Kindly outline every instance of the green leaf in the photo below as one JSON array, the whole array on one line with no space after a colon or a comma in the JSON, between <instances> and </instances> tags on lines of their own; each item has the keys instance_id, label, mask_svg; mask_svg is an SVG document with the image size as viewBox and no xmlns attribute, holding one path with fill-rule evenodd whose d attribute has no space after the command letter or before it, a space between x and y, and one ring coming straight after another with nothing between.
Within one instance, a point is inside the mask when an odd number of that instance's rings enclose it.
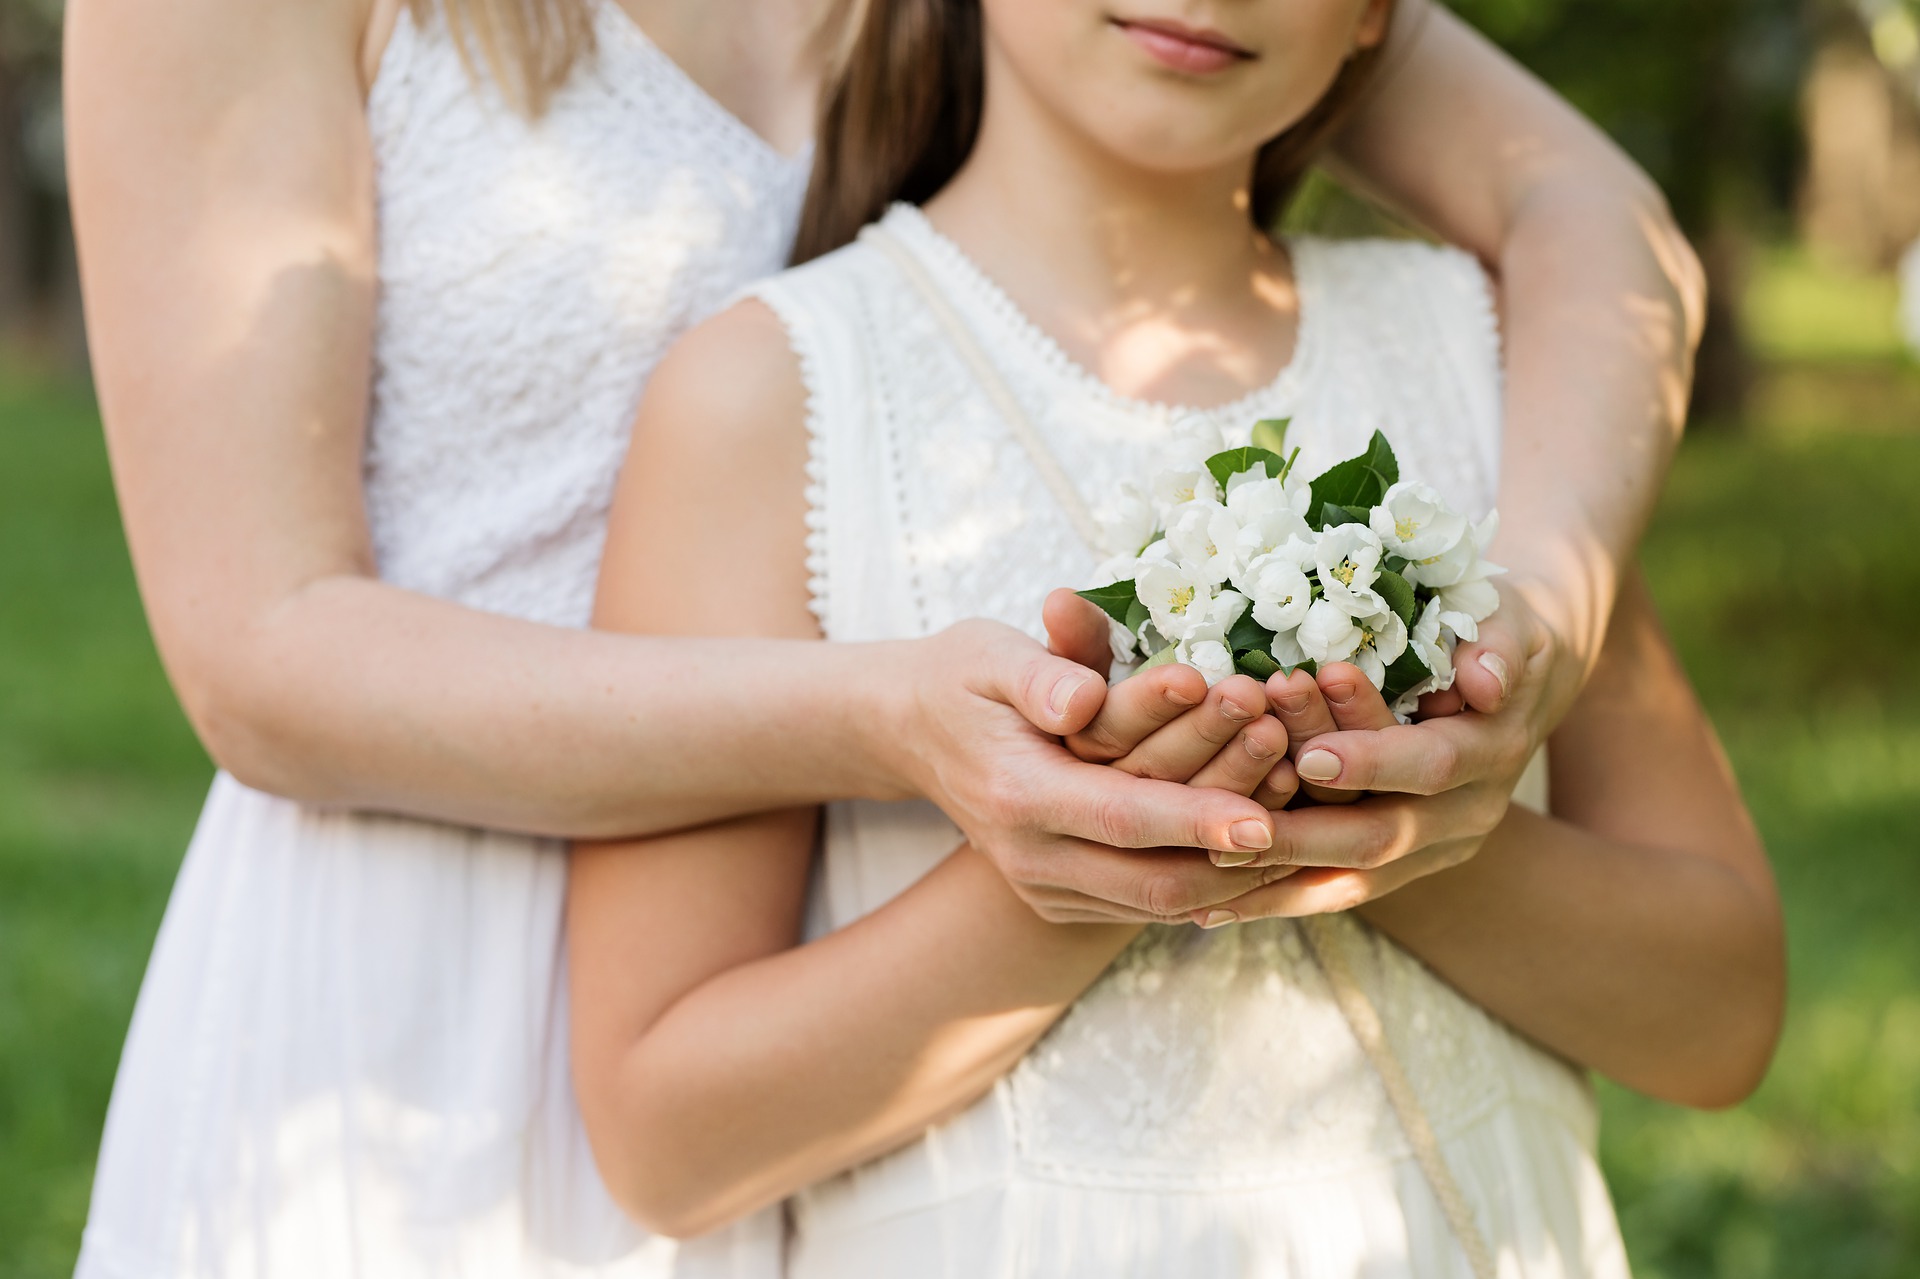
<instances>
[{"instance_id":1,"label":"green leaf","mask_svg":"<svg viewBox=\"0 0 1920 1279\"><path fill-rule=\"evenodd\" d=\"M1284 458L1266 449L1255 447L1245 447L1216 454L1207 459L1206 466L1223 490L1232 476L1264 464L1268 477L1280 476L1285 466Z\"/></svg>"},{"instance_id":2,"label":"green leaf","mask_svg":"<svg viewBox=\"0 0 1920 1279\"><path fill-rule=\"evenodd\" d=\"M1226 638L1227 647L1237 653L1243 650L1256 649L1264 652L1270 649L1274 639L1274 633L1254 620L1250 606L1229 631Z\"/></svg>"},{"instance_id":3,"label":"green leaf","mask_svg":"<svg viewBox=\"0 0 1920 1279\"><path fill-rule=\"evenodd\" d=\"M1133 607L1139 603L1135 584L1131 579L1109 585L1076 592L1080 597L1093 602L1117 621L1125 625Z\"/></svg>"},{"instance_id":4,"label":"green leaf","mask_svg":"<svg viewBox=\"0 0 1920 1279\"><path fill-rule=\"evenodd\" d=\"M1335 503L1327 502L1320 505L1318 519L1309 521L1317 529L1326 529L1346 524L1365 523L1365 517L1361 514Z\"/></svg>"},{"instance_id":5,"label":"green leaf","mask_svg":"<svg viewBox=\"0 0 1920 1279\"><path fill-rule=\"evenodd\" d=\"M1383 571L1374 584L1374 588L1383 598L1391 609L1408 627L1412 626L1417 605L1414 589L1398 572Z\"/></svg>"},{"instance_id":6,"label":"green leaf","mask_svg":"<svg viewBox=\"0 0 1920 1279\"><path fill-rule=\"evenodd\" d=\"M1407 568L1411 566L1411 561L1398 555L1389 555L1383 561L1383 567L1388 571L1398 574L1404 575Z\"/></svg>"},{"instance_id":7,"label":"green leaf","mask_svg":"<svg viewBox=\"0 0 1920 1279\"><path fill-rule=\"evenodd\" d=\"M1390 703L1430 677L1431 672L1410 646L1395 662L1386 669L1382 692L1385 699Z\"/></svg>"},{"instance_id":8,"label":"green leaf","mask_svg":"<svg viewBox=\"0 0 1920 1279\"><path fill-rule=\"evenodd\" d=\"M1268 652L1261 649L1249 649L1235 652L1235 666L1239 672L1262 681L1281 671L1280 664L1273 659Z\"/></svg>"},{"instance_id":9,"label":"green leaf","mask_svg":"<svg viewBox=\"0 0 1920 1279\"><path fill-rule=\"evenodd\" d=\"M1397 460L1384 435L1376 429L1364 454L1337 464L1312 481L1308 522L1315 528L1327 527L1321 513L1324 504L1335 504L1353 511L1368 511L1384 497L1386 490L1399 479Z\"/></svg>"},{"instance_id":10,"label":"green leaf","mask_svg":"<svg viewBox=\"0 0 1920 1279\"><path fill-rule=\"evenodd\" d=\"M1250 442L1252 446L1269 451L1277 455L1283 455L1286 450L1286 439L1291 420L1289 417L1278 419L1263 419L1255 423L1251 433Z\"/></svg>"},{"instance_id":11,"label":"green leaf","mask_svg":"<svg viewBox=\"0 0 1920 1279\"><path fill-rule=\"evenodd\" d=\"M1142 628L1150 619L1151 614L1147 606L1136 598L1127 611L1123 624L1131 635L1138 637Z\"/></svg>"},{"instance_id":12,"label":"green leaf","mask_svg":"<svg viewBox=\"0 0 1920 1279\"><path fill-rule=\"evenodd\" d=\"M1177 659L1177 645L1169 644L1146 660L1135 673L1174 663Z\"/></svg>"}]
</instances>

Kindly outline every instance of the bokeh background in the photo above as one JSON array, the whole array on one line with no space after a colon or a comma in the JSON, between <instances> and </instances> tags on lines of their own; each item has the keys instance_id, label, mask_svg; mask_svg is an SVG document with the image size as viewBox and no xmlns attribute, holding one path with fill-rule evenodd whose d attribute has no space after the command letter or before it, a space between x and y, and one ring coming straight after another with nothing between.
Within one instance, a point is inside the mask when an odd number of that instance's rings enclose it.
<instances>
[{"instance_id":1,"label":"bokeh background","mask_svg":"<svg viewBox=\"0 0 1920 1279\"><path fill-rule=\"evenodd\" d=\"M1455 0L1458 9L1587 110L1660 181L1711 270L1715 300L1692 428L1644 556L1657 595L1732 755L1772 852L1787 902L1794 979L1787 1035L1771 1077L1753 1100L1733 1112L1698 1116L1606 1088L1605 1156L1638 1272L1649 1279L1920 1276L1920 756L1920 366L1900 324L1899 261L1920 235L1920 0ZM211 768L175 707L146 633L121 537L87 372L64 199L58 84L59 0L0 0L0 1278L41 1279L70 1273L116 1055L152 939ZM1321 185L1295 215L1320 225L1363 224L1369 216ZM1920 331L1920 253L1909 261L1908 326Z\"/></svg>"}]
</instances>

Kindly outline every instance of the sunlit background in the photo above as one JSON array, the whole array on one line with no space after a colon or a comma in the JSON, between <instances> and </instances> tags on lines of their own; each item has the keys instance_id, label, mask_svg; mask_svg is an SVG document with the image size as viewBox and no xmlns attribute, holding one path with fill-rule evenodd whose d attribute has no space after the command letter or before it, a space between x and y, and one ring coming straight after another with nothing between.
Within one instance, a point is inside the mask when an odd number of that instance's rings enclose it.
<instances>
[{"instance_id":1,"label":"sunlit background","mask_svg":"<svg viewBox=\"0 0 1920 1279\"><path fill-rule=\"evenodd\" d=\"M1900 261L1920 236L1920 0L1458 0L1458 9L1587 109L1659 179L1710 267L1716 300L1693 427L1644 558L1660 601L1739 770L1778 867L1788 907L1794 981L1788 1034L1771 1078L1752 1102L1728 1114L1697 1116L1608 1090L1605 1153L1638 1273L1666 1277L1906 1279L1920 1274L1920 686L1920 256L1908 256L1907 335L1901 329ZM57 0L0 0L0 560L0 1278L69 1274L119 1042L210 767L185 726L156 663L130 578L87 377L61 180ZM1296 216L1325 226L1360 223L1353 207L1321 187Z\"/></svg>"}]
</instances>

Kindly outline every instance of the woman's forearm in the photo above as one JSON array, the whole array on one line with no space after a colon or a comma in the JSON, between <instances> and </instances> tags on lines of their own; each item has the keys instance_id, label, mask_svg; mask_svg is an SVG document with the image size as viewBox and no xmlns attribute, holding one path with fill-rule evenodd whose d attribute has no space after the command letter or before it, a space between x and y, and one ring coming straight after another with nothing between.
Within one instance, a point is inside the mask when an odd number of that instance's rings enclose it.
<instances>
[{"instance_id":1,"label":"woman's forearm","mask_svg":"<svg viewBox=\"0 0 1920 1279\"><path fill-rule=\"evenodd\" d=\"M1582 674L1599 650L1619 577L1644 527L1684 420L1693 350L1704 309L1704 276L1655 186L1604 134L1454 15L1429 0L1403 0L1381 87L1342 132L1336 157L1344 176L1448 241L1471 250L1498 276L1507 372L1500 506L1504 531L1493 558L1509 566L1575 660L1560 664ZM1577 693L1577 680L1561 679L1554 717Z\"/></svg>"},{"instance_id":2,"label":"woman's forearm","mask_svg":"<svg viewBox=\"0 0 1920 1279\"><path fill-rule=\"evenodd\" d=\"M1597 658L1619 584L1655 503L1684 420L1702 295L1697 266L1655 191L1635 172L1559 166L1519 203L1498 260L1507 369L1499 506L1504 532L1491 554L1511 569L1534 608L1589 665ZM1567 688L1562 709L1577 689Z\"/></svg>"},{"instance_id":3,"label":"woman's forearm","mask_svg":"<svg viewBox=\"0 0 1920 1279\"><path fill-rule=\"evenodd\" d=\"M836 796L883 793L887 778L862 729L884 719L889 652L777 640L690 641L568 630L482 613L363 577L322 577L222 642L219 673L200 682L188 705L215 758L251 785L308 802L390 811L475 825L583 837L652 832L759 808L813 803Z\"/></svg>"},{"instance_id":4,"label":"woman's forearm","mask_svg":"<svg viewBox=\"0 0 1920 1279\"><path fill-rule=\"evenodd\" d=\"M575 1057L582 1101L604 1177L623 1206L652 1228L678 1236L705 1232L910 1140L991 1088L1139 931L1128 925L1058 925L1042 922L1018 900L986 859L963 847L912 888L874 913L815 942L732 967L714 962L714 974L639 1031L615 1026L608 1007L623 994L595 991L621 979L603 941L616 929L648 931L632 915L657 899L657 880L642 894L608 887L624 868L605 863L574 888ZM699 890L675 894L674 914L699 910Z\"/></svg>"}]
</instances>

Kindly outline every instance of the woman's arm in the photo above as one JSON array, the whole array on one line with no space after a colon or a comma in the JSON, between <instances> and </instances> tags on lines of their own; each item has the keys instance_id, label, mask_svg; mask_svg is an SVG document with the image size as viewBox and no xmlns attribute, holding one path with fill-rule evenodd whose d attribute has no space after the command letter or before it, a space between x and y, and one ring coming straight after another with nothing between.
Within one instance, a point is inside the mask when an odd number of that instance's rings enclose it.
<instances>
[{"instance_id":1,"label":"woman's arm","mask_svg":"<svg viewBox=\"0 0 1920 1279\"><path fill-rule=\"evenodd\" d=\"M1501 609L1460 654L1458 691L1481 715L1461 717L1436 730L1447 738L1340 733L1315 743L1323 754L1302 768L1303 778L1349 790L1431 795L1489 780L1504 791L1576 697L1600 649L1618 583L1650 513L1683 422L1704 299L1703 274L1656 188L1622 152L1562 100L1432 0L1402 0L1381 83L1337 139L1337 162L1355 182L1447 240L1476 253L1496 277L1507 367L1499 505L1503 532L1491 555L1512 569ZM1436 803L1411 806L1436 839L1456 833Z\"/></svg>"},{"instance_id":2,"label":"woman's arm","mask_svg":"<svg viewBox=\"0 0 1920 1279\"><path fill-rule=\"evenodd\" d=\"M1099 973L1135 932L1126 925L1048 925L1022 904L985 860L964 845L906 894L849 927L794 951L816 829L816 811L803 808L633 843L580 846L570 874L568 928L576 1085L601 1172L619 1202L651 1228L677 1235L703 1232L905 1140L986 1089ZM596 623L673 634L818 635L808 608L803 550L804 401L793 359L775 319L758 304L742 305L695 331L669 354L646 394L610 530Z\"/></svg>"},{"instance_id":3,"label":"woman's arm","mask_svg":"<svg viewBox=\"0 0 1920 1279\"><path fill-rule=\"evenodd\" d=\"M1076 764L1045 733L1082 725L1104 696L1104 683L1003 627L972 623L922 643L849 647L753 640L695 643L568 631L478 612L383 584L376 577L360 491L376 274L372 159L361 83L363 0L72 0L66 34L68 123L73 193L94 364L127 534L158 646L186 710L215 759L246 782L296 799L554 834L620 835L845 795L926 794L941 804L1037 905L1087 911L1215 901L1204 858L1144 867L1090 843L1231 848L1268 839L1266 814L1245 798L1164 785Z\"/></svg>"},{"instance_id":4,"label":"woman's arm","mask_svg":"<svg viewBox=\"0 0 1920 1279\"><path fill-rule=\"evenodd\" d=\"M1394 889L1395 868L1342 878L1309 871L1264 891L1291 912L1324 909L1371 897L1360 913L1474 999L1547 1047L1652 1096L1698 1107L1734 1104L1758 1086L1779 1033L1784 994L1784 940L1778 899L1764 852L1721 751L1658 620L1643 584L1634 577L1623 592L1594 677L1551 742L1552 819L1514 806L1475 857ZM1354 881L1370 873L1385 882L1363 886Z\"/></svg>"}]
</instances>

